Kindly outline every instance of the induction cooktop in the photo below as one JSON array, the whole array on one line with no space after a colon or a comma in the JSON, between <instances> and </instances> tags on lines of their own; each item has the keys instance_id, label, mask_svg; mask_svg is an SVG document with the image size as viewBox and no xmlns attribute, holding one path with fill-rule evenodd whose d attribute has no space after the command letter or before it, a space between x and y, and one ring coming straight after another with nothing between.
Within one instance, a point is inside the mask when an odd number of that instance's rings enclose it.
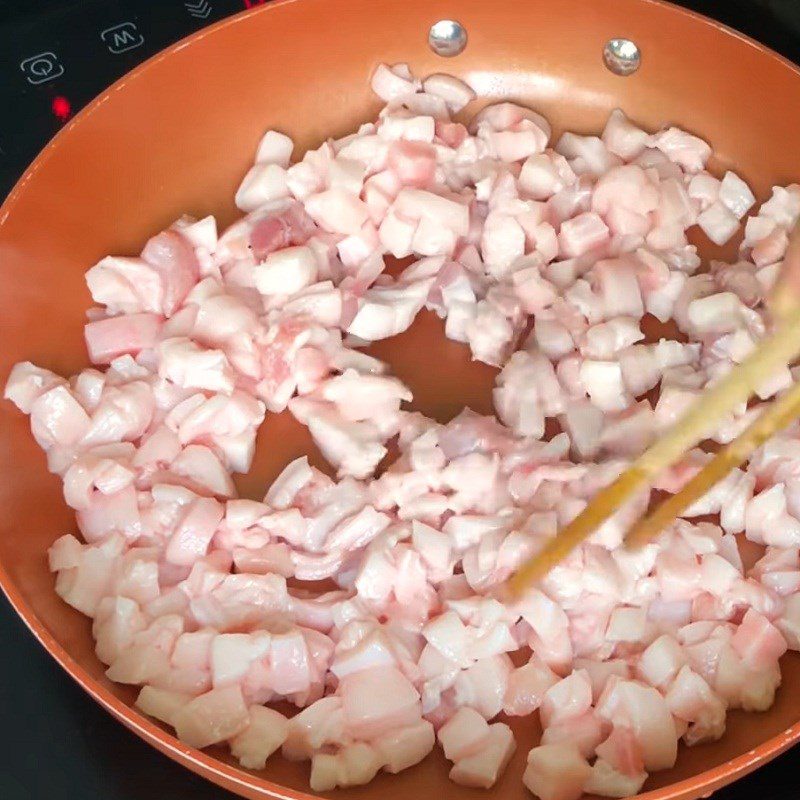
<instances>
[{"instance_id":1,"label":"induction cooktop","mask_svg":"<svg viewBox=\"0 0 800 800\"><path fill-rule=\"evenodd\" d=\"M261 0L0 0L0 200L5 196L33 158L57 131L97 94L136 65L172 43L224 17L265 2ZM35 641L0 594L0 720L5 733L0 754L0 800L229 800L232 796L177 765L139 740L85 695ZM687 0L678 3L716 18L748 34L800 64L800 0ZM800 753L797 748L747 778L714 794L715 800L752 800L760 796L774 800L798 800L796 763ZM615 0L595 0L601 5Z\"/></svg>"}]
</instances>

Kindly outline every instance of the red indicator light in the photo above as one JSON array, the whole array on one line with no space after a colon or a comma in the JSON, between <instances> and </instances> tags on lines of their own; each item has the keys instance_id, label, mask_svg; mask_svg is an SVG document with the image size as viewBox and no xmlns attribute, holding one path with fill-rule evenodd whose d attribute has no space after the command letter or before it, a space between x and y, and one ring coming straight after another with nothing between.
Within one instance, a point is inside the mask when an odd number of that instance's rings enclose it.
<instances>
[{"instance_id":1,"label":"red indicator light","mask_svg":"<svg viewBox=\"0 0 800 800\"><path fill-rule=\"evenodd\" d=\"M66 121L69 117L71 113L71 105L68 99L62 96L56 96L52 101L51 108L55 117L62 122Z\"/></svg>"},{"instance_id":2,"label":"red indicator light","mask_svg":"<svg viewBox=\"0 0 800 800\"><path fill-rule=\"evenodd\" d=\"M264 4L268 1L266 0L243 0L245 8L250 8Z\"/></svg>"}]
</instances>

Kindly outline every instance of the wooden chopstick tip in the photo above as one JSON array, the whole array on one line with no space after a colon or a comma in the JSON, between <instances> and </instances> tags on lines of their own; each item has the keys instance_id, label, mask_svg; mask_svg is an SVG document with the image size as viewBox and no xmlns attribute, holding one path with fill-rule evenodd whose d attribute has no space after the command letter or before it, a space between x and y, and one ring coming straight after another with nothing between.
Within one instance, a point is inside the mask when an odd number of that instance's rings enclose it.
<instances>
[{"instance_id":1,"label":"wooden chopstick tip","mask_svg":"<svg viewBox=\"0 0 800 800\"><path fill-rule=\"evenodd\" d=\"M796 224L789 234L788 242L779 277L767 300L767 306L774 319L780 323L800 307L800 224Z\"/></svg>"}]
</instances>

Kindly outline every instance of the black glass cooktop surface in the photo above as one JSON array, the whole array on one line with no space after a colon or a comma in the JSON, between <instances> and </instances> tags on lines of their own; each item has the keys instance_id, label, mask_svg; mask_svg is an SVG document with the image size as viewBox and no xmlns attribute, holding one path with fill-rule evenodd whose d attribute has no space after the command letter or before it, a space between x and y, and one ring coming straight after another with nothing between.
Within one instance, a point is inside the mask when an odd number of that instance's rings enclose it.
<instances>
[{"instance_id":1,"label":"black glass cooktop surface","mask_svg":"<svg viewBox=\"0 0 800 800\"><path fill-rule=\"evenodd\" d=\"M0 0L0 199L5 195L40 149L70 117L119 76L169 44L221 18L260 3L256 0ZM5 733L0 754L0 800L226 800L233 797L170 761L126 730L84 694L35 641L0 594L0 720ZM696 0L682 4L732 25L800 63L800 0ZM761 796L773 800L798 800L796 765L800 750L794 750L733 786L715 793L715 800L752 800Z\"/></svg>"}]
</instances>

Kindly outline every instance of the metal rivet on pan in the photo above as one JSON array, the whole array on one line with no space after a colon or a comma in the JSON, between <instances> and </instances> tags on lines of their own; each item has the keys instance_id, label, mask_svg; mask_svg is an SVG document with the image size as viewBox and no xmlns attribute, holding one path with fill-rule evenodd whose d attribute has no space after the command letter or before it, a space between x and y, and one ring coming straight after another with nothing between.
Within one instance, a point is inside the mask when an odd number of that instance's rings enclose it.
<instances>
[{"instance_id":1,"label":"metal rivet on pan","mask_svg":"<svg viewBox=\"0 0 800 800\"><path fill-rule=\"evenodd\" d=\"M430 47L438 56L451 57L458 55L465 49L467 42L467 31L458 21L445 19L434 23L430 29L428 39Z\"/></svg>"},{"instance_id":2,"label":"metal rivet on pan","mask_svg":"<svg viewBox=\"0 0 800 800\"><path fill-rule=\"evenodd\" d=\"M603 50L603 59L606 66L611 72L621 76L628 76L637 71L641 63L641 53L638 47L633 41L623 38L613 38L606 43Z\"/></svg>"}]
</instances>

